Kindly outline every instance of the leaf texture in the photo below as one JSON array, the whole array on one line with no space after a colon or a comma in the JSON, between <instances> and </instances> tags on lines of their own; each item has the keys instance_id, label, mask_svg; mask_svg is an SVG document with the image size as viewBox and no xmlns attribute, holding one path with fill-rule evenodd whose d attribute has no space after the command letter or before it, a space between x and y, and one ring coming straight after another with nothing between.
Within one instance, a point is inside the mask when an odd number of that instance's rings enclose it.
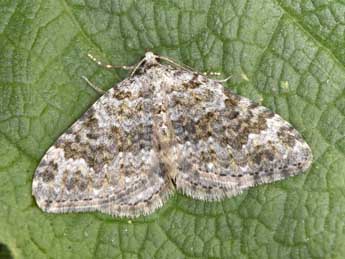
<instances>
[{"instance_id":1,"label":"leaf texture","mask_svg":"<svg viewBox=\"0 0 345 259\"><path fill-rule=\"evenodd\" d=\"M345 180L345 59L344 24L345 4L341 1L281 1L277 0L215 1L208 0L140 1L86 1L79 0L15 1L5 0L0 3L0 243L2 253L17 258L261 258L334 258L344 256ZM98 67L86 57L88 52L109 63L125 65L136 63L146 50L168 56L199 71L220 71L224 76L233 75L232 80L226 84L236 92L270 108L294 125L313 149L314 162L308 173L277 183L257 187L236 197L219 202L201 202L177 194L161 209L152 215L131 221L93 213L54 215L40 211L31 195L31 184L34 171L40 159L49 146L99 97L80 77L86 76L105 90L126 77L126 71L107 71Z\"/></svg>"}]
</instances>

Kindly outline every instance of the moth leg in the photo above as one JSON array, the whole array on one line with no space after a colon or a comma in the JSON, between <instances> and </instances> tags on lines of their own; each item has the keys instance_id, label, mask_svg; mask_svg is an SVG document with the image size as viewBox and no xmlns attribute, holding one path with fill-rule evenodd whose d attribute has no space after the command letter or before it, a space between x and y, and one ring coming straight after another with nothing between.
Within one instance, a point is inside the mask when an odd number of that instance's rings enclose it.
<instances>
[{"instance_id":1,"label":"moth leg","mask_svg":"<svg viewBox=\"0 0 345 259\"><path fill-rule=\"evenodd\" d=\"M135 73L138 69L146 60L144 57L142 60L138 62L138 64L132 67L132 71L130 75L130 77L133 77Z\"/></svg>"},{"instance_id":2,"label":"moth leg","mask_svg":"<svg viewBox=\"0 0 345 259\"><path fill-rule=\"evenodd\" d=\"M220 83L224 83L231 79L232 77L232 75L229 76L223 79L217 80L217 79L213 81L216 81Z\"/></svg>"},{"instance_id":3,"label":"moth leg","mask_svg":"<svg viewBox=\"0 0 345 259\"><path fill-rule=\"evenodd\" d=\"M105 91L98 87L93 83L86 77L85 76L81 76L82 79L86 81L89 86L95 91L101 95L102 95L107 91Z\"/></svg>"},{"instance_id":4,"label":"moth leg","mask_svg":"<svg viewBox=\"0 0 345 259\"><path fill-rule=\"evenodd\" d=\"M105 64L100 61L93 56L92 54L88 53L88 57L97 64L97 65L107 69L118 69L131 70L135 67L133 66L119 65Z\"/></svg>"}]
</instances>

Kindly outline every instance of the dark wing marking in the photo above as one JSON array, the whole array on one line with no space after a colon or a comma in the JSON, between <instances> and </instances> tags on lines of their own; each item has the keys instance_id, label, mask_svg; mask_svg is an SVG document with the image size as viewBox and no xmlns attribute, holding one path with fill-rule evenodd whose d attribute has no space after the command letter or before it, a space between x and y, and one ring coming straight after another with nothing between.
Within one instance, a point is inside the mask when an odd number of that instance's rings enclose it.
<instances>
[{"instance_id":1,"label":"dark wing marking","mask_svg":"<svg viewBox=\"0 0 345 259\"><path fill-rule=\"evenodd\" d=\"M273 113L266 108L258 105L246 98L233 94L219 83L199 75L194 77L188 82L181 80L180 85L174 86L169 95L169 111L175 138L174 149L179 158L176 162L177 171L176 178L177 189L192 197L205 200L216 200L235 195L241 191L255 185L279 180L306 170L311 164L312 156L310 148L295 129L278 115ZM182 84L186 88L181 90Z\"/></svg>"},{"instance_id":2,"label":"dark wing marking","mask_svg":"<svg viewBox=\"0 0 345 259\"><path fill-rule=\"evenodd\" d=\"M166 168L159 160L153 146L152 121L152 89L141 81L141 76L121 82L117 87L111 89L94 104L79 120L74 123L68 131L58 138L54 146L49 149L42 159L36 171L33 182L33 193L40 208L45 211L54 213L88 211L99 211L113 215L133 217L149 213L162 205L172 191L172 186L167 176Z\"/></svg>"}]
</instances>

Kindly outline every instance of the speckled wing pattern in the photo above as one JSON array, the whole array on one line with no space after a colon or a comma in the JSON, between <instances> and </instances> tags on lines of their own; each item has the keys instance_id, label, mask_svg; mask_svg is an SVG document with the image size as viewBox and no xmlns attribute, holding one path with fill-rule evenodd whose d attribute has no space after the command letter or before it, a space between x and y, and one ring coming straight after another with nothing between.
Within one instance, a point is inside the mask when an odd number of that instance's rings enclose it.
<instances>
[{"instance_id":1,"label":"speckled wing pattern","mask_svg":"<svg viewBox=\"0 0 345 259\"><path fill-rule=\"evenodd\" d=\"M177 172L175 181L177 189L194 198L205 200L219 200L225 197L233 196L254 185L276 181L302 172L309 168L312 160L312 154L310 148L295 129L278 115L244 97L236 95L216 81L208 79L198 74L190 75L181 71L180 76L183 82L179 84L173 84L169 96L169 105L168 109L174 134L174 148L179 155L176 161ZM181 85L187 88L175 87Z\"/></svg>"},{"instance_id":2,"label":"speckled wing pattern","mask_svg":"<svg viewBox=\"0 0 345 259\"><path fill-rule=\"evenodd\" d=\"M172 190L172 183L168 181L166 169L160 160L153 146L153 92L149 83L145 77L140 76L125 80L105 94L76 122L57 141L46 153L36 171L33 183L33 194L36 198L38 206L47 212L59 213L64 212L92 211L97 210L111 215L122 216L146 214L162 205Z\"/></svg>"},{"instance_id":3,"label":"speckled wing pattern","mask_svg":"<svg viewBox=\"0 0 345 259\"><path fill-rule=\"evenodd\" d=\"M104 95L50 148L42 159L36 171L33 181L33 193L40 208L45 211L56 213L65 212L100 211L111 215L133 217L150 213L163 204L175 189L194 198L204 200L218 200L233 196L254 185L276 181L306 171L312 162L312 154L310 148L295 129L278 115L244 97L239 96L224 87L221 83L194 72L159 63L156 55L148 52L134 75L112 88Z\"/></svg>"}]
</instances>

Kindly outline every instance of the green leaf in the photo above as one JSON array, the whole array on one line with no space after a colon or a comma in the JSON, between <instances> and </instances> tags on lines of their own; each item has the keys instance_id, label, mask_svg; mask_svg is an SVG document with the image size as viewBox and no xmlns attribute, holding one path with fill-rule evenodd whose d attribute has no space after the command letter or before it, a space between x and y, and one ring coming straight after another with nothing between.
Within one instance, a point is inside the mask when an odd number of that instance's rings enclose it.
<instances>
[{"instance_id":1,"label":"green leaf","mask_svg":"<svg viewBox=\"0 0 345 259\"><path fill-rule=\"evenodd\" d=\"M116 1L66 0L54 1L1 0L0 8L0 256L19 258L279 258L339 258L345 256L345 191L345 83L345 4L342 0L297 1L262 0L240 1L230 0ZM281 115L300 131L313 150L314 162L308 173L276 183L253 188L236 197L219 202L201 202L177 194L161 209L149 216L133 220L114 218L98 213L89 213L56 215L44 213L37 207L31 193L31 184L34 171L45 151L99 96L80 78L82 74L106 90L127 76L124 71L107 71L98 67L86 57L88 53L113 64L135 64L143 55L146 49L173 58L200 71L220 71L225 76L232 74L234 78L226 84L240 94L262 103Z\"/></svg>"}]
</instances>

